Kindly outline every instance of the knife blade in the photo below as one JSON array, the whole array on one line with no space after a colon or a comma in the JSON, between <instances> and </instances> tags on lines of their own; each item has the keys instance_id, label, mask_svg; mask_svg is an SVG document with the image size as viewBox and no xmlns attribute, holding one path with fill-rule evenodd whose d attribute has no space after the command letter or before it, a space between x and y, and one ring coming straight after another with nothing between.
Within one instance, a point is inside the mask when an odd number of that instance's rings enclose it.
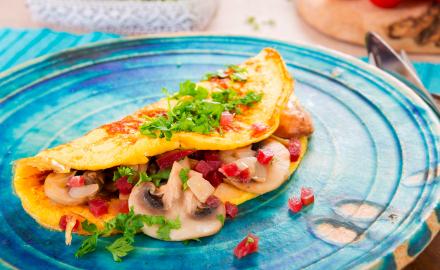
<instances>
[{"instance_id":1,"label":"knife blade","mask_svg":"<svg viewBox=\"0 0 440 270\"><path fill-rule=\"evenodd\" d=\"M373 32L367 32L365 39L369 62L370 64L374 65L380 69L385 71L398 79L408 86L430 106L440 118L440 108L430 93L424 86L411 63L405 53L403 51L403 57L401 56L377 34Z\"/></svg>"}]
</instances>

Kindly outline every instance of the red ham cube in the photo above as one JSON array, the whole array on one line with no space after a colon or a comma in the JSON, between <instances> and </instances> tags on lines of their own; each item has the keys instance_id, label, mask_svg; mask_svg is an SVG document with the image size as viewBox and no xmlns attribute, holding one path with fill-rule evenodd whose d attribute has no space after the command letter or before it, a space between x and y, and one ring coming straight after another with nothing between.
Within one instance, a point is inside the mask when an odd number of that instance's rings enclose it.
<instances>
[{"instance_id":1,"label":"red ham cube","mask_svg":"<svg viewBox=\"0 0 440 270\"><path fill-rule=\"evenodd\" d=\"M220 156L218 151L214 151L208 150L209 151L204 151L203 155L205 160L208 161L220 161Z\"/></svg>"},{"instance_id":2,"label":"red ham cube","mask_svg":"<svg viewBox=\"0 0 440 270\"><path fill-rule=\"evenodd\" d=\"M88 203L89 209L94 216L97 217L101 216L108 213L109 205L107 201L103 199L99 198L97 198L90 200Z\"/></svg>"},{"instance_id":3,"label":"red ham cube","mask_svg":"<svg viewBox=\"0 0 440 270\"><path fill-rule=\"evenodd\" d=\"M205 161L214 169L212 170L217 170L221 167L222 163L221 161L207 160L209 161Z\"/></svg>"},{"instance_id":4,"label":"red ham cube","mask_svg":"<svg viewBox=\"0 0 440 270\"><path fill-rule=\"evenodd\" d=\"M301 211L303 204L300 198L296 197L293 197L288 200L288 204L289 208L293 213L297 213Z\"/></svg>"},{"instance_id":5,"label":"red ham cube","mask_svg":"<svg viewBox=\"0 0 440 270\"><path fill-rule=\"evenodd\" d=\"M299 139L294 138L290 140L288 146L288 150L290 154L290 158L291 162L295 162L298 161L299 158L301 153L301 144L299 140Z\"/></svg>"},{"instance_id":6,"label":"red ham cube","mask_svg":"<svg viewBox=\"0 0 440 270\"><path fill-rule=\"evenodd\" d=\"M210 195L206 200L205 203L210 207L208 208L215 209L222 203L220 199L214 195Z\"/></svg>"},{"instance_id":7,"label":"red ham cube","mask_svg":"<svg viewBox=\"0 0 440 270\"><path fill-rule=\"evenodd\" d=\"M269 164L272 159L273 159L274 155L273 151L269 149L259 149L257 153L257 159L260 164L265 165Z\"/></svg>"},{"instance_id":8,"label":"red ham cube","mask_svg":"<svg viewBox=\"0 0 440 270\"><path fill-rule=\"evenodd\" d=\"M195 150L175 150L163 154L159 156L156 160L156 162L161 170L164 169L171 167L174 162L178 161L191 154L195 152Z\"/></svg>"},{"instance_id":9,"label":"red ham cube","mask_svg":"<svg viewBox=\"0 0 440 270\"><path fill-rule=\"evenodd\" d=\"M310 204L314 203L314 194L312 188L308 187L302 187L301 190L301 200L304 206L310 205Z\"/></svg>"},{"instance_id":10,"label":"red ham cube","mask_svg":"<svg viewBox=\"0 0 440 270\"><path fill-rule=\"evenodd\" d=\"M85 183L85 177L81 175L82 176L73 176L69 177L67 184L67 186L72 187L80 187L84 185Z\"/></svg>"},{"instance_id":11,"label":"red ham cube","mask_svg":"<svg viewBox=\"0 0 440 270\"><path fill-rule=\"evenodd\" d=\"M118 206L119 213L123 213L125 214L129 213L129 209L128 200L120 200L119 203L119 208Z\"/></svg>"},{"instance_id":12,"label":"red ham cube","mask_svg":"<svg viewBox=\"0 0 440 270\"><path fill-rule=\"evenodd\" d=\"M213 187L217 187L218 186L223 182L224 176L223 174L218 171L213 171L209 173L206 179L207 180L210 182Z\"/></svg>"},{"instance_id":13,"label":"red ham cube","mask_svg":"<svg viewBox=\"0 0 440 270\"><path fill-rule=\"evenodd\" d=\"M253 137L257 137L264 133L264 132L268 130L268 126L266 124L262 123L253 123L251 127L252 131L252 135Z\"/></svg>"},{"instance_id":14,"label":"red ham cube","mask_svg":"<svg viewBox=\"0 0 440 270\"><path fill-rule=\"evenodd\" d=\"M200 160L196 165L194 169L196 171L201 173L205 179L206 179L209 173L215 170L209 163L203 160Z\"/></svg>"},{"instance_id":15,"label":"red ham cube","mask_svg":"<svg viewBox=\"0 0 440 270\"><path fill-rule=\"evenodd\" d=\"M126 195L130 194L133 187L133 184L128 182L128 177L126 176L124 176L116 180L115 185L118 190L119 190L120 194L122 194Z\"/></svg>"},{"instance_id":16,"label":"red ham cube","mask_svg":"<svg viewBox=\"0 0 440 270\"><path fill-rule=\"evenodd\" d=\"M234 177L239 175L240 173L240 171L237 165L238 164L232 163L228 163L230 164L226 164L222 165L220 169L223 174L228 177Z\"/></svg>"},{"instance_id":17,"label":"red ham cube","mask_svg":"<svg viewBox=\"0 0 440 270\"><path fill-rule=\"evenodd\" d=\"M226 214L229 218L233 219L237 216L238 212L238 208L235 204L228 202L225 203Z\"/></svg>"},{"instance_id":18,"label":"red ham cube","mask_svg":"<svg viewBox=\"0 0 440 270\"><path fill-rule=\"evenodd\" d=\"M220 126L225 128L229 128L232 124L234 116L234 115L227 111L223 111L220 118Z\"/></svg>"},{"instance_id":19,"label":"red ham cube","mask_svg":"<svg viewBox=\"0 0 440 270\"><path fill-rule=\"evenodd\" d=\"M247 168L243 170L239 173L238 178L241 183L249 183L251 180L250 172L249 168Z\"/></svg>"},{"instance_id":20,"label":"red ham cube","mask_svg":"<svg viewBox=\"0 0 440 270\"><path fill-rule=\"evenodd\" d=\"M239 259L250 254L258 251L258 246L259 238L255 235L249 233L247 237L240 242L234 250L234 255Z\"/></svg>"}]
</instances>

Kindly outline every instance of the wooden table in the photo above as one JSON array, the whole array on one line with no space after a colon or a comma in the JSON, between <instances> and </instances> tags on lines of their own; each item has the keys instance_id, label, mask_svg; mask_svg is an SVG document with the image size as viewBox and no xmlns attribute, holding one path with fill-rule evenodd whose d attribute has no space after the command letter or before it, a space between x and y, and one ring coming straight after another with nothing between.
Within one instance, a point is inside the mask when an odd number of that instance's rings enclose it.
<instances>
[{"instance_id":1,"label":"wooden table","mask_svg":"<svg viewBox=\"0 0 440 270\"><path fill-rule=\"evenodd\" d=\"M271 0L270 3L266 0L221 0L218 12L207 30L214 33L221 33L262 36L292 42L321 45L353 55L358 56L365 55L365 49L359 46L343 43L323 35L313 29L304 23L295 12L294 5L294 1L284 0ZM40 23L32 21L31 17L25 5L25 0L0 0L0 28L6 27L27 28L45 27ZM411 264L405 269L410 270L435 270L440 269L440 235L438 235L424 252ZM440 63L440 55L410 55L411 60L426 61ZM253 26L245 22L250 17L254 17L260 27L258 30ZM66 29L55 29L58 30L68 30ZM270 21L274 23L264 23Z\"/></svg>"}]
</instances>

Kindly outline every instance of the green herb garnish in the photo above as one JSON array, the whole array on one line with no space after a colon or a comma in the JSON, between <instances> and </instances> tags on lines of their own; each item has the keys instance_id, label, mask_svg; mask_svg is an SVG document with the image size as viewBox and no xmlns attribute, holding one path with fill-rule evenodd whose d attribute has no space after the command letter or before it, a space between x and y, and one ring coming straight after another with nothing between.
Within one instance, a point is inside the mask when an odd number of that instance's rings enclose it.
<instances>
[{"instance_id":1,"label":"green herb garnish","mask_svg":"<svg viewBox=\"0 0 440 270\"><path fill-rule=\"evenodd\" d=\"M182 244L187 245L188 245L192 242L200 242L202 241L198 238L192 238L194 239L190 239L182 241Z\"/></svg>"},{"instance_id":2,"label":"green herb garnish","mask_svg":"<svg viewBox=\"0 0 440 270\"><path fill-rule=\"evenodd\" d=\"M243 67L241 67L237 65L230 65L226 67L230 70L227 72L224 70L218 70L217 72L211 73L206 73L202 78L203 81L209 80L216 77L219 78L228 78L228 77L233 81L245 82L247 80L248 76L247 69Z\"/></svg>"},{"instance_id":3,"label":"green herb garnish","mask_svg":"<svg viewBox=\"0 0 440 270\"><path fill-rule=\"evenodd\" d=\"M255 241L252 237L248 236L247 239L247 241L245 242L249 243L253 243Z\"/></svg>"},{"instance_id":4,"label":"green herb garnish","mask_svg":"<svg viewBox=\"0 0 440 270\"><path fill-rule=\"evenodd\" d=\"M140 184L144 182L153 182L155 186L159 187L162 180L165 180L169 178L170 173L170 169L166 169L166 170L159 171L159 172L150 176L143 172L139 173L139 182L136 184Z\"/></svg>"},{"instance_id":5,"label":"green herb garnish","mask_svg":"<svg viewBox=\"0 0 440 270\"><path fill-rule=\"evenodd\" d=\"M82 228L86 231L92 234L92 235L88 237L84 240L79 248L75 253L75 257L80 257L92 252L96 250L97 244L97 240L100 234L95 224L91 224L86 220L81 223Z\"/></svg>"},{"instance_id":6,"label":"green herb garnish","mask_svg":"<svg viewBox=\"0 0 440 270\"><path fill-rule=\"evenodd\" d=\"M189 187L188 186L187 182L189 178L188 174L190 170L189 168L182 168L179 173L179 176L182 182L182 189L185 190Z\"/></svg>"},{"instance_id":7,"label":"green herb garnish","mask_svg":"<svg viewBox=\"0 0 440 270\"><path fill-rule=\"evenodd\" d=\"M225 216L220 214L219 213L216 217L223 225L225 221Z\"/></svg>"},{"instance_id":8,"label":"green herb garnish","mask_svg":"<svg viewBox=\"0 0 440 270\"><path fill-rule=\"evenodd\" d=\"M232 90L228 89L223 91L212 93L212 100L224 104L225 110L230 111L237 113L242 113L238 107L240 105L246 106L250 107L257 102L261 101L262 97L262 93L258 94L252 91L247 92L244 97L238 97L236 92Z\"/></svg>"},{"instance_id":9,"label":"green herb garnish","mask_svg":"<svg viewBox=\"0 0 440 270\"><path fill-rule=\"evenodd\" d=\"M181 224L179 218L177 218L174 220L166 220L164 217L164 221L159 224L159 227L157 231L157 235L159 239L166 240L170 240L170 234L171 230L175 229L179 229L181 226Z\"/></svg>"},{"instance_id":10,"label":"green herb garnish","mask_svg":"<svg viewBox=\"0 0 440 270\"><path fill-rule=\"evenodd\" d=\"M92 235L83 240L82 244L78 249L75 254L76 257L81 257L96 250L98 242L97 241L100 236L106 236L116 230L123 233L122 237L117 238L113 243L105 247L112 255L114 260L118 262L122 260L121 258L125 256L135 248L133 246L135 234L145 225L149 226L158 225L157 235L159 239L170 240L170 231L181 227L180 219L178 217L174 220L170 220L162 216L136 215L131 208L130 212L126 214L119 214L114 218L104 224L104 230L98 230L95 224L90 224L87 220L81 223L83 229L92 234Z\"/></svg>"},{"instance_id":11,"label":"green herb garnish","mask_svg":"<svg viewBox=\"0 0 440 270\"><path fill-rule=\"evenodd\" d=\"M133 178L136 174L138 172L132 168L124 166L119 166L115 172L114 173L113 177L113 181L115 181L123 177L127 176L127 182L129 183L133 183Z\"/></svg>"},{"instance_id":12,"label":"green herb garnish","mask_svg":"<svg viewBox=\"0 0 440 270\"><path fill-rule=\"evenodd\" d=\"M133 250L134 248L132 245L132 240L128 238L124 237L121 237L116 240L110 245L105 248L112 254L113 258L114 261L118 262L122 261L122 257L126 256L129 252Z\"/></svg>"},{"instance_id":13,"label":"green herb garnish","mask_svg":"<svg viewBox=\"0 0 440 270\"><path fill-rule=\"evenodd\" d=\"M168 97L168 101L177 98L177 102L172 109L170 105L168 115L149 119L140 127L140 132L145 135L155 138L165 138L170 141L173 133L185 131L207 134L218 129L220 124L220 119L222 112L227 111L241 113L237 105L250 106L262 100L262 94L258 94L253 91L247 92L244 96L240 96L234 91L229 89L216 92L212 94L212 100L208 99L208 92L205 88L198 86L194 83L187 81L180 84L180 90L175 94Z\"/></svg>"}]
</instances>

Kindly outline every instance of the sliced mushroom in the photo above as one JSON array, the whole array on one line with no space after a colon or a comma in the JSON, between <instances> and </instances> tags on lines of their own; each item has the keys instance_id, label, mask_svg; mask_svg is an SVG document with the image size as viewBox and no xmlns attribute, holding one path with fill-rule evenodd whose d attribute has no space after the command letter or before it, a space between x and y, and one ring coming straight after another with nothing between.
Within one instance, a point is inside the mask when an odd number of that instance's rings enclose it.
<instances>
[{"instance_id":1,"label":"sliced mushroom","mask_svg":"<svg viewBox=\"0 0 440 270\"><path fill-rule=\"evenodd\" d=\"M210 208L205 204L199 200L189 188L184 191L182 189L182 182L179 175L180 171L184 168L189 168L189 163L187 159L182 161L174 163L167 183L158 188L150 183L144 183L133 188L129 198L129 207L133 207L135 214L154 215L162 215L171 220L179 218L181 225L180 229L170 230L170 241L179 241L212 235L219 231L222 228L223 224L216 216L221 215L225 216L225 208L223 202L217 208ZM149 226L145 225L142 230L145 234L158 239L158 225Z\"/></svg>"},{"instance_id":2,"label":"sliced mushroom","mask_svg":"<svg viewBox=\"0 0 440 270\"><path fill-rule=\"evenodd\" d=\"M71 173L52 173L47 176L44 183L44 189L46 196L50 198L54 202L64 205L77 205L85 203L88 199L96 195L99 190L99 184L86 185L81 187L69 188L67 184L69 177L74 176L75 172Z\"/></svg>"},{"instance_id":3,"label":"sliced mushroom","mask_svg":"<svg viewBox=\"0 0 440 270\"><path fill-rule=\"evenodd\" d=\"M220 158L223 163L231 163L237 160L237 159L249 157L255 157L256 152L252 149L252 144L248 146L232 150L221 151L219 152Z\"/></svg>"},{"instance_id":4,"label":"sliced mushroom","mask_svg":"<svg viewBox=\"0 0 440 270\"><path fill-rule=\"evenodd\" d=\"M85 185L97 184L101 187L104 183L105 179L104 173L100 171L85 171L83 174L83 175L85 179Z\"/></svg>"},{"instance_id":5,"label":"sliced mushroom","mask_svg":"<svg viewBox=\"0 0 440 270\"><path fill-rule=\"evenodd\" d=\"M81 199L85 198L86 199L90 197L95 195L99 190L99 185L97 184L88 184L90 185L86 185L79 187L73 187L69 189L68 193L70 197L77 199Z\"/></svg>"},{"instance_id":6,"label":"sliced mushroom","mask_svg":"<svg viewBox=\"0 0 440 270\"><path fill-rule=\"evenodd\" d=\"M162 210L164 209L163 196L163 192L162 192L158 189L152 183L148 183L146 184L147 188L144 193L144 201L149 204L155 209Z\"/></svg>"},{"instance_id":7,"label":"sliced mushroom","mask_svg":"<svg viewBox=\"0 0 440 270\"><path fill-rule=\"evenodd\" d=\"M243 183L233 178L225 178L225 180L240 189L249 192L257 194L262 194L273 190L279 187L289 177L290 157L288 149L281 143L273 139L267 139L262 144L262 149L270 149L274 154L272 161L267 165L263 165L257 162L255 165L255 171L254 178L256 175L259 179L254 179L248 183ZM265 177L265 180L260 178Z\"/></svg>"}]
</instances>

